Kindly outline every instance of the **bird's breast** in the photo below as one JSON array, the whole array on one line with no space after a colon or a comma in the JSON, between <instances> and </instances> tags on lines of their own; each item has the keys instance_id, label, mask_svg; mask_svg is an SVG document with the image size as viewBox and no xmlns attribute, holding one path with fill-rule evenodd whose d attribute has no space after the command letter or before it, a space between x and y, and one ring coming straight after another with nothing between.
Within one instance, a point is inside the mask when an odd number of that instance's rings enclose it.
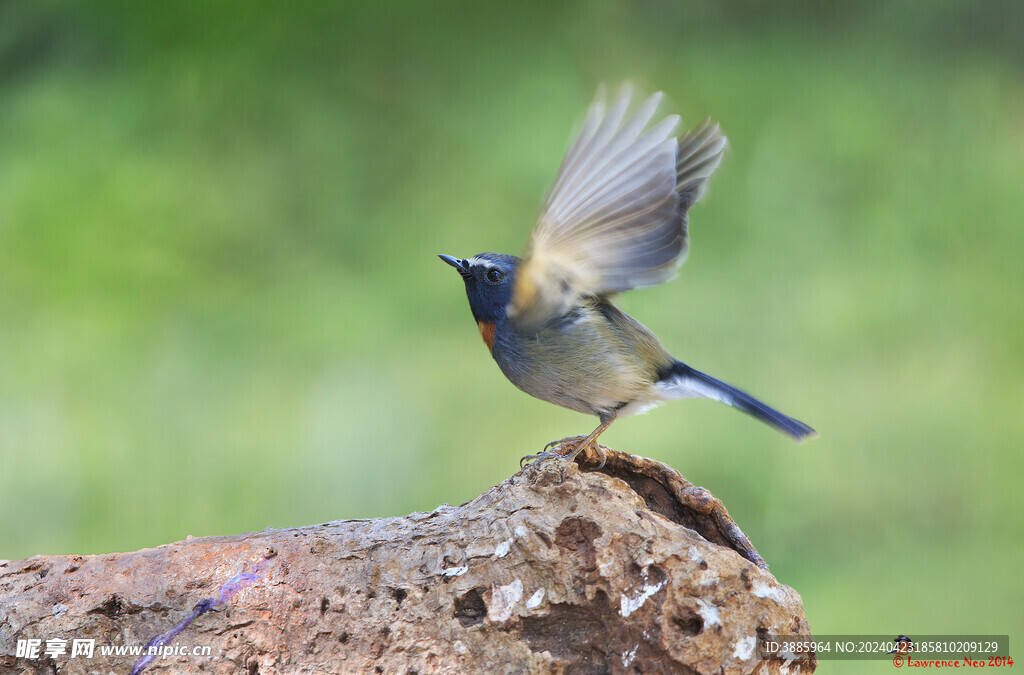
<instances>
[{"instance_id":1,"label":"bird's breast","mask_svg":"<svg viewBox=\"0 0 1024 675\"><path fill-rule=\"evenodd\" d=\"M531 335L520 334L507 322L500 324L491 336L491 353L508 379L522 390L540 399L589 414L610 414L645 400L656 370L655 362L661 363L663 352L654 337L639 324L619 313L608 319L609 312L597 311L593 306L582 306L566 317ZM482 321L479 329L488 343Z\"/></svg>"},{"instance_id":2,"label":"bird's breast","mask_svg":"<svg viewBox=\"0 0 1024 675\"><path fill-rule=\"evenodd\" d=\"M484 343L487 347L489 352L493 353L493 349L495 337L496 325L495 323L486 321L478 321L478 328Z\"/></svg>"}]
</instances>

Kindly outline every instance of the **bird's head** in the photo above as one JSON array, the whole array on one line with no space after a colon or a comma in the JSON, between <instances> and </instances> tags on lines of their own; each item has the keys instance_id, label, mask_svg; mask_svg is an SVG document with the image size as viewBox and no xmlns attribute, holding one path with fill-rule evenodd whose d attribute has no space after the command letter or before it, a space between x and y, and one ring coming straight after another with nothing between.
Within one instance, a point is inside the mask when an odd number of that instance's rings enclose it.
<instances>
[{"instance_id":1,"label":"bird's head","mask_svg":"<svg viewBox=\"0 0 1024 675\"><path fill-rule=\"evenodd\" d=\"M482 253L470 258L460 259L445 255L438 255L442 260L456 269L464 280L468 299L475 320L479 323L483 322L495 324L504 319L506 308L512 297L515 275L520 259L516 256L494 253Z\"/></svg>"}]
</instances>

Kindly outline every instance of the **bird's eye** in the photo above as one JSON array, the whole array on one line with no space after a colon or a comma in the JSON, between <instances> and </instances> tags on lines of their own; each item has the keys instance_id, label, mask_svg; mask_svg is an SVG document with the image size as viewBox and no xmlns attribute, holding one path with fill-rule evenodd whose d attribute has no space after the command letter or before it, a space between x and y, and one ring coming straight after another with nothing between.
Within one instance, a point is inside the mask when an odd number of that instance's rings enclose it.
<instances>
[{"instance_id":1,"label":"bird's eye","mask_svg":"<svg viewBox=\"0 0 1024 675\"><path fill-rule=\"evenodd\" d=\"M487 271L486 276L489 281L495 283L500 281L503 277L503 273L499 269L495 268L492 268Z\"/></svg>"}]
</instances>

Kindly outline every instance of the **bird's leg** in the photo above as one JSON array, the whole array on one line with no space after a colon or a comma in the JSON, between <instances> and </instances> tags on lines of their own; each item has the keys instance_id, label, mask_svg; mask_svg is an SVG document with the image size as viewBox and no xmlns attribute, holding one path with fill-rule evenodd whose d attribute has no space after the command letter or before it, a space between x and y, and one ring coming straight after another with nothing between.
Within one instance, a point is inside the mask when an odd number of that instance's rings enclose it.
<instances>
[{"instance_id":1,"label":"bird's leg","mask_svg":"<svg viewBox=\"0 0 1024 675\"><path fill-rule=\"evenodd\" d=\"M546 445L544 450L540 453L523 457L519 463L522 468L524 461L553 457L557 457L572 461L589 445L593 444L594 449L600 460L597 469L603 468L606 461L606 456L595 441L610 425L614 418L602 419L600 425L587 437L579 436L567 437L560 440L551 442ZM565 455L562 451L564 447L577 440L574 448ZM557 450L551 451L547 449L558 446Z\"/></svg>"},{"instance_id":2,"label":"bird's leg","mask_svg":"<svg viewBox=\"0 0 1024 675\"><path fill-rule=\"evenodd\" d=\"M603 419L597 428L587 437L575 447L575 449L569 454L565 456L567 460L572 461L586 448L592 444L600 460L599 469L605 465L606 458L605 454L600 448L596 442L597 438L608 428L614 419L614 417Z\"/></svg>"}]
</instances>

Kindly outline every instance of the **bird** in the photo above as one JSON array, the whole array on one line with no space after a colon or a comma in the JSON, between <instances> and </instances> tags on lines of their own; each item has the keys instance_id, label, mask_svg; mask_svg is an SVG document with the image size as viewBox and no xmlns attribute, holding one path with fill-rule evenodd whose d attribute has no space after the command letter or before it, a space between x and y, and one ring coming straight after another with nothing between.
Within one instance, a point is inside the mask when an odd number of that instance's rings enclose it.
<instances>
[{"instance_id":1,"label":"bird","mask_svg":"<svg viewBox=\"0 0 1024 675\"><path fill-rule=\"evenodd\" d=\"M650 330L613 304L615 294L662 283L673 277L688 252L688 211L704 193L708 180L721 161L728 142L717 124L709 120L677 138L678 115L669 115L652 123L663 95L658 91L634 106L632 88L625 84L609 103L600 88L575 139L571 141L529 237L524 256L485 252L466 258L438 255L462 276L469 305L484 343L506 378L524 392L542 400L598 418L599 424L588 436L574 436L547 444L544 451L523 460L556 455L571 460L591 446L604 466L605 455L596 440L618 418L644 412L666 400L709 398L741 410L799 442L817 434L810 426L784 414L748 394L673 357Z\"/></svg>"}]
</instances>

